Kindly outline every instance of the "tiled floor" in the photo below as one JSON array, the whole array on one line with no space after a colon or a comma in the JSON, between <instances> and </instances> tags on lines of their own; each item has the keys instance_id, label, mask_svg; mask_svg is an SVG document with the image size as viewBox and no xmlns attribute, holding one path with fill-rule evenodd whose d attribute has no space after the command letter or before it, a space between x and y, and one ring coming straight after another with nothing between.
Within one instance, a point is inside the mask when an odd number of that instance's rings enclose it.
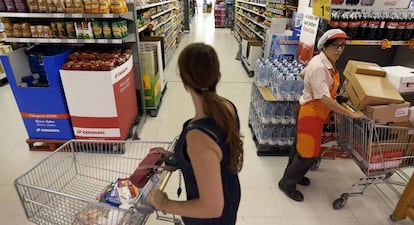
<instances>
[{"instance_id":1,"label":"tiled floor","mask_svg":"<svg viewBox=\"0 0 414 225\"><path fill-rule=\"evenodd\" d=\"M157 117L148 117L140 136L144 140L151 140L158 141L171 140L179 133L183 121L193 115L192 105L189 95L185 92L177 74L176 62L178 53L187 43L196 42L205 42L215 47L221 60L222 79L218 89L219 93L227 97L235 103L239 111L242 125L241 129L245 137L245 161L243 170L240 175L242 190L242 198L237 225L392 225L414 224L408 220L393 222L388 219L398 198L392 194L387 194L389 201L374 187L368 188L362 197L350 198L344 208L337 210L332 209L332 202L351 186L355 182L364 176L354 162L348 159L323 160L318 170L311 171L308 175L312 181L312 185L308 187L298 187L305 194L305 201L301 203L294 202L287 198L277 187L277 183L281 176L287 161L287 157L257 157L256 148L247 124L251 85L252 79L247 76L239 61L235 60L238 44L229 29L214 29L213 13L209 14L200 14L193 20L190 33L185 35L181 44L166 69L168 77L168 87L161 108ZM0 207L0 225L27 225L32 224L27 220L13 185L13 180L36 164L50 153L46 152L30 152L25 142L27 135L12 93L9 86L0 87L0 171L0 198L3 202ZM166 189L170 196L175 196L178 175L174 174ZM146 224L169 224L152 218Z\"/></svg>"}]
</instances>

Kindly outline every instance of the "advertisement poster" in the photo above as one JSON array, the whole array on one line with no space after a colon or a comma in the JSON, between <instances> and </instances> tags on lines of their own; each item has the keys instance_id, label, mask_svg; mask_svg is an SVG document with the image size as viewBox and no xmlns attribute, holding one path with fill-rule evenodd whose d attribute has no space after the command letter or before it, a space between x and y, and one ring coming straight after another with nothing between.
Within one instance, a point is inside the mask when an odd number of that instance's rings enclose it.
<instances>
[{"instance_id":1,"label":"advertisement poster","mask_svg":"<svg viewBox=\"0 0 414 225\"><path fill-rule=\"evenodd\" d=\"M317 34L319 21L320 18L311 14L305 14L303 17L302 29L301 32L298 49L298 60L306 64L312 58Z\"/></svg>"}]
</instances>

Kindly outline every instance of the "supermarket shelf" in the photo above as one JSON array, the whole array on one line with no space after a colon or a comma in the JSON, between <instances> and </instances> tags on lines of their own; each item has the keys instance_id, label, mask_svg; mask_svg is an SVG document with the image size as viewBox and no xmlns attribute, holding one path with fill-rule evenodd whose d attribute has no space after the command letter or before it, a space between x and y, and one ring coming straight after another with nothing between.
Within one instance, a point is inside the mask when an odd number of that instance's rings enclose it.
<instances>
[{"instance_id":1,"label":"supermarket shelf","mask_svg":"<svg viewBox=\"0 0 414 225\"><path fill-rule=\"evenodd\" d=\"M175 7L171 7L173 8L170 8L166 10L151 16L151 18L150 16L151 20L155 20L154 19L159 17L175 9Z\"/></svg>"},{"instance_id":2,"label":"supermarket shelf","mask_svg":"<svg viewBox=\"0 0 414 225\"><path fill-rule=\"evenodd\" d=\"M383 48L391 48L392 46L399 45L409 45L410 48L414 48L414 39L413 39L409 41L397 41L379 40L347 40L346 44L347 43L349 45L377 45L382 47Z\"/></svg>"},{"instance_id":3,"label":"supermarket shelf","mask_svg":"<svg viewBox=\"0 0 414 225\"><path fill-rule=\"evenodd\" d=\"M154 7L161 5L167 4L170 3L177 1L175 0L171 0L169 1L164 1L160 2L147 5L142 6L138 6L137 5L136 10L140 10Z\"/></svg>"},{"instance_id":4,"label":"supermarket shelf","mask_svg":"<svg viewBox=\"0 0 414 225\"><path fill-rule=\"evenodd\" d=\"M280 15L284 15L284 10L271 8L270 7L266 7L266 10L273 13Z\"/></svg>"},{"instance_id":5,"label":"supermarket shelf","mask_svg":"<svg viewBox=\"0 0 414 225\"><path fill-rule=\"evenodd\" d=\"M240 2L248 4L262 7L266 7L266 4L257 3L253 2L237 0L237 2Z\"/></svg>"},{"instance_id":6,"label":"supermarket shelf","mask_svg":"<svg viewBox=\"0 0 414 225\"><path fill-rule=\"evenodd\" d=\"M134 42L135 40L135 35L133 34L129 34L127 38L121 39L71 39L49 38L7 38L6 37L5 42L28 43L58 43L77 44L120 44L130 42Z\"/></svg>"},{"instance_id":7,"label":"supermarket shelf","mask_svg":"<svg viewBox=\"0 0 414 225\"><path fill-rule=\"evenodd\" d=\"M169 17L168 19L160 23L153 27L152 31L154 31L171 20L175 17Z\"/></svg>"},{"instance_id":8,"label":"supermarket shelf","mask_svg":"<svg viewBox=\"0 0 414 225\"><path fill-rule=\"evenodd\" d=\"M147 29L148 24L143 25L142 27L138 28L138 33L139 33L145 30L146 29Z\"/></svg>"},{"instance_id":9,"label":"supermarket shelf","mask_svg":"<svg viewBox=\"0 0 414 225\"><path fill-rule=\"evenodd\" d=\"M256 31L250 27L243 21L239 20L240 22L241 23L251 30L252 32L256 34L256 37L257 35L260 39L264 40L264 37Z\"/></svg>"},{"instance_id":10,"label":"supermarket shelf","mask_svg":"<svg viewBox=\"0 0 414 225\"><path fill-rule=\"evenodd\" d=\"M118 14L111 14L113 13L105 14L83 13L29 13L7 12L0 12L0 17L17 18L44 18L48 19L53 18L122 18L126 19L133 20L133 12L129 12Z\"/></svg>"},{"instance_id":11,"label":"supermarket shelf","mask_svg":"<svg viewBox=\"0 0 414 225\"><path fill-rule=\"evenodd\" d=\"M241 6L236 5L236 7L240 8L244 10L252 13L262 17L266 17L265 16L263 13L261 14L257 12L250 9L245 8Z\"/></svg>"}]
</instances>

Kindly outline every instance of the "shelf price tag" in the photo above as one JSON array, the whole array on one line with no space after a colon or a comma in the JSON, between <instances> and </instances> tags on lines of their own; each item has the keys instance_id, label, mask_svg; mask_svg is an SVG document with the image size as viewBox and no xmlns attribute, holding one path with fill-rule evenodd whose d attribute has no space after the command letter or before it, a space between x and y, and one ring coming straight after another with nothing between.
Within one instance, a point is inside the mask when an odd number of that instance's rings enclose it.
<instances>
[{"instance_id":1,"label":"shelf price tag","mask_svg":"<svg viewBox=\"0 0 414 225\"><path fill-rule=\"evenodd\" d=\"M414 39L412 39L408 41L408 45L409 49L414 49Z\"/></svg>"},{"instance_id":2,"label":"shelf price tag","mask_svg":"<svg viewBox=\"0 0 414 225\"><path fill-rule=\"evenodd\" d=\"M330 21L331 17L331 0L313 0L313 6L312 4L313 9L313 13L314 15Z\"/></svg>"},{"instance_id":3,"label":"shelf price tag","mask_svg":"<svg viewBox=\"0 0 414 225\"><path fill-rule=\"evenodd\" d=\"M390 41L386 39L382 40L381 44L381 48L384 49L391 48L392 46L392 41Z\"/></svg>"}]
</instances>

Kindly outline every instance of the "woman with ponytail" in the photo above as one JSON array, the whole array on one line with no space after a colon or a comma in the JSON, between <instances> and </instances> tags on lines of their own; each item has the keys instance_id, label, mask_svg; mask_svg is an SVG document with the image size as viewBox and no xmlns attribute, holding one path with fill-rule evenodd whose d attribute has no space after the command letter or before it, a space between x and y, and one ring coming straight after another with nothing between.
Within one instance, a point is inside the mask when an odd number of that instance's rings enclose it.
<instances>
[{"instance_id":1,"label":"woman with ponytail","mask_svg":"<svg viewBox=\"0 0 414 225\"><path fill-rule=\"evenodd\" d=\"M187 201L177 201L169 199L166 193L157 189L153 190L148 200L157 210L176 215L181 215L185 225L232 225L236 224L237 215L241 194L238 173L242 170L243 158L243 143L239 125L239 120L236 108L232 102L216 93L216 87L221 77L219 60L214 48L202 43L194 43L185 47L179 55L178 64L180 76L187 92L191 95L195 111L194 117L186 121L175 147L175 159L182 172L185 183L185 188L187 197Z\"/></svg>"}]
</instances>

